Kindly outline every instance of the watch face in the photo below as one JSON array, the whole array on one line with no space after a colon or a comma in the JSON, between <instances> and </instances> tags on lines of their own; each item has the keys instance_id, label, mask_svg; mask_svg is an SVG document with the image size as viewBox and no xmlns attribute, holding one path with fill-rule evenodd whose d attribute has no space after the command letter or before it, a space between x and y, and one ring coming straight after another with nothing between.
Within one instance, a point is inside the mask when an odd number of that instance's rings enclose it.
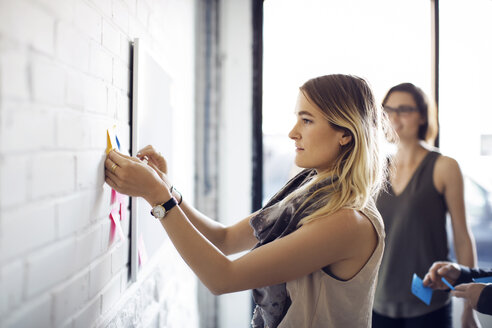
<instances>
[{"instance_id":1,"label":"watch face","mask_svg":"<svg viewBox=\"0 0 492 328\"><path fill-rule=\"evenodd\" d=\"M152 214L157 218L160 219L164 217L166 212L166 211L162 205L157 205L159 206L155 206L152 210Z\"/></svg>"}]
</instances>

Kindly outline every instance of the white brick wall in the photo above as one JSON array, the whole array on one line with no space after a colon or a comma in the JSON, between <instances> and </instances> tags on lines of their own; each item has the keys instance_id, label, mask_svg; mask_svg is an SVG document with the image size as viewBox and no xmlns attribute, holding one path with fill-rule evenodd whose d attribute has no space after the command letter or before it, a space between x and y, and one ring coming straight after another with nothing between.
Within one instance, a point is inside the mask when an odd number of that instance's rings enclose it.
<instances>
[{"instance_id":1,"label":"white brick wall","mask_svg":"<svg viewBox=\"0 0 492 328\"><path fill-rule=\"evenodd\" d=\"M187 94L192 98L194 57L193 46L194 0L155 1L151 0L0 0L0 327L85 327L110 325L115 322L124 323L125 328L151 321L162 327L191 327L197 325L196 294L191 273L176 253L162 253L162 260L174 268L170 270L147 266L147 278L136 283L146 286L156 286L166 281L167 294L151 288L141 290L129 280L130 228L129 210L121 223L125 236L123 240L112 230L110 218L110 188L104 184L104 165L106 142L106 129L117 124L119 137L127 151L130 144L131 74L131 42L136 36L144 39L159 56L180 59L167 62L181 94ZM192 143L186 141L181 145L189 151L189 163L183 163L184 173L178 184L192 196ZM182 120L192 115L191 99L174 100L178 118ZM176 28L179 32L188 31L181 46L159 34ZM129 319L124 307L129 301L142 307ZM174 17L173 22L156 18L152 31L148 26L153 17ZM153 302L157 292L159 300L148 307L158 310L146 311L146 302ZM191 128L186 140L193 140Z\"/></svg>"}]
</instances>

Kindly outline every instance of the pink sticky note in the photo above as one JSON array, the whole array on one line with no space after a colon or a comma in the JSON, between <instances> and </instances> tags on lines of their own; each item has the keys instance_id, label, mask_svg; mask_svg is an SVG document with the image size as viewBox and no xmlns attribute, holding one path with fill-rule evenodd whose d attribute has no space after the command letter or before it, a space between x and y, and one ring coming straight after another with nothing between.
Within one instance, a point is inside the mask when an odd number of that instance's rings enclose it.
<instances>
[{"instance_id":1,"label":"pink sticky note","mask_svg":"<svg viewBox=\"0 0 492 328\"><path fill-rule=\"evenodd\" d=\"M120 203L120 208L119 212L120 216L120 220L125 220L126 214L126 205L125 207L123 203L124 202Z\"/></svg>"},{"instance_id":2,"label":"pink sticky note","mask_svg":"<svg viewBox=\"0 0 492 328\"><path fill-rule=\"evenodd\" d=\"M148 260L147 252L146 249L142 235L140 235L138 243L138 247L139 261L140 265L144 265Z\"/></svg>"},{"instance_id":3,"label":"pink sticky note","mask_svg":"<svg viewBox=\"0 0 492 328\"><path fill-rule=\"evenodd\" d=\"M121 240L123 240L125 237L120 221L119 217L118 219L119 214L117 213L119 212L118 208L113 207L110 214L110 217L115 226L116 230L117 230Z\"/></svg>"},{"instance_id":4,"label":"pink sticky note","mask_svg":"<svg viewBox=\"0 0 492 328\"><path fill-rule=\"evenodd\" d=\"M114 189L111 189L111 198L110 203L111 205L114 204L115 201L117 200L118 194Z\"/></svg>"}]
</instances>

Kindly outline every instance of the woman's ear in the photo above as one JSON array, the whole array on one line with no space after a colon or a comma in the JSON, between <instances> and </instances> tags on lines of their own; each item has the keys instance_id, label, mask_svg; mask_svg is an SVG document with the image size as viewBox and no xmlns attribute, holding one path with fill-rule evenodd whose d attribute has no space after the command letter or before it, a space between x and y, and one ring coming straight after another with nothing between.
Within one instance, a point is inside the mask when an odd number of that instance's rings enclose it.
<instances>
[{"instance_id":1,"label":"woman's ear","mask_svg":"<svg viewBox=\"0 0 492 328\"><path fill-rule=\"evenodd\" d=\"M346 130L342 136L339 141L341 146L344 146L348 144L352 141L352 136L350 132Z\"/></svg>"}]
</instances>

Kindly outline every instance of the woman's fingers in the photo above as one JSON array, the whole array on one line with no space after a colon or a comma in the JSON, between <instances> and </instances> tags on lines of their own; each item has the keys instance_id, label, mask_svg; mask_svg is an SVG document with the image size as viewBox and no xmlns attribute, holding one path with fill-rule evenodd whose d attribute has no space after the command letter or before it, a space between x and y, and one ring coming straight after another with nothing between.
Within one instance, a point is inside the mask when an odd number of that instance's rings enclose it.
<instances>
[{"instance_id":1,"label":"woman's fingers","mask_svg":"<svg viewBox=\"0 0 492 328\"><path fill-rule=\"evenodd\" d=\"M118 190L118 188L115 182L107 175L105 177L105 182L113 189Z\"/></svg>"},{"instance_id":2,"label":"woman's fingers","mask_svg":"<svg viewBox=\"0 0 492 328\"><path fill-rule=\"evenodd\" d=\"M145 156L151 156L155 154L157 154L157 152L152 145L148 145L138 151L137 156L137 157L141 158Z\"/></svg>"},{"instance_id":3,"label":"woman's fingers","mask_svg":"<svg viewBox=\"0 0 492 328\"><path fill-rule=\"evenodd\" d=\"M162 172L166 174L167 174L167 163L165 159L160 152L157 152L153 146L149 145L140 150L137 154L137 157L142 160L145 158L148 159L148 163L152 163Z\"/></svg>"},{"instance_id":4,"label":"woman's fingers","mask_svg":"<svg viewBox=\"0 0 492 328\"><path fill-rule=\"evenodd\" d=\"M425 276L423 282L425 286L431 285L434 287L435 284L439 285L439 278L437 272L437 270L444 264L441 262L434 262Z\"/></svg>"},{"instance_id":5,"label":"woman's fingers","mask_svg":"<svg viewBox=\"0 0 492 328\"><path fill-rule=\"evenodd\" d=\"M121 169L109 156L106 157L105 164L106 172L111 172L112 174L117 175L118 168Z\"/></svg>"},{"instance_id":6,"label":"woman's fingers","mask_svg":"<svg viewBox=\"0 0 492 328\"><path fill-rule=\"evenodd\" d=\"M121 185L120 184L119 181L120 181L116 174L111 172L110 170L105 170L107 171L105 173L106 177L110 178L113 183L117 186Z\"/></svg>"}]
</instances>

